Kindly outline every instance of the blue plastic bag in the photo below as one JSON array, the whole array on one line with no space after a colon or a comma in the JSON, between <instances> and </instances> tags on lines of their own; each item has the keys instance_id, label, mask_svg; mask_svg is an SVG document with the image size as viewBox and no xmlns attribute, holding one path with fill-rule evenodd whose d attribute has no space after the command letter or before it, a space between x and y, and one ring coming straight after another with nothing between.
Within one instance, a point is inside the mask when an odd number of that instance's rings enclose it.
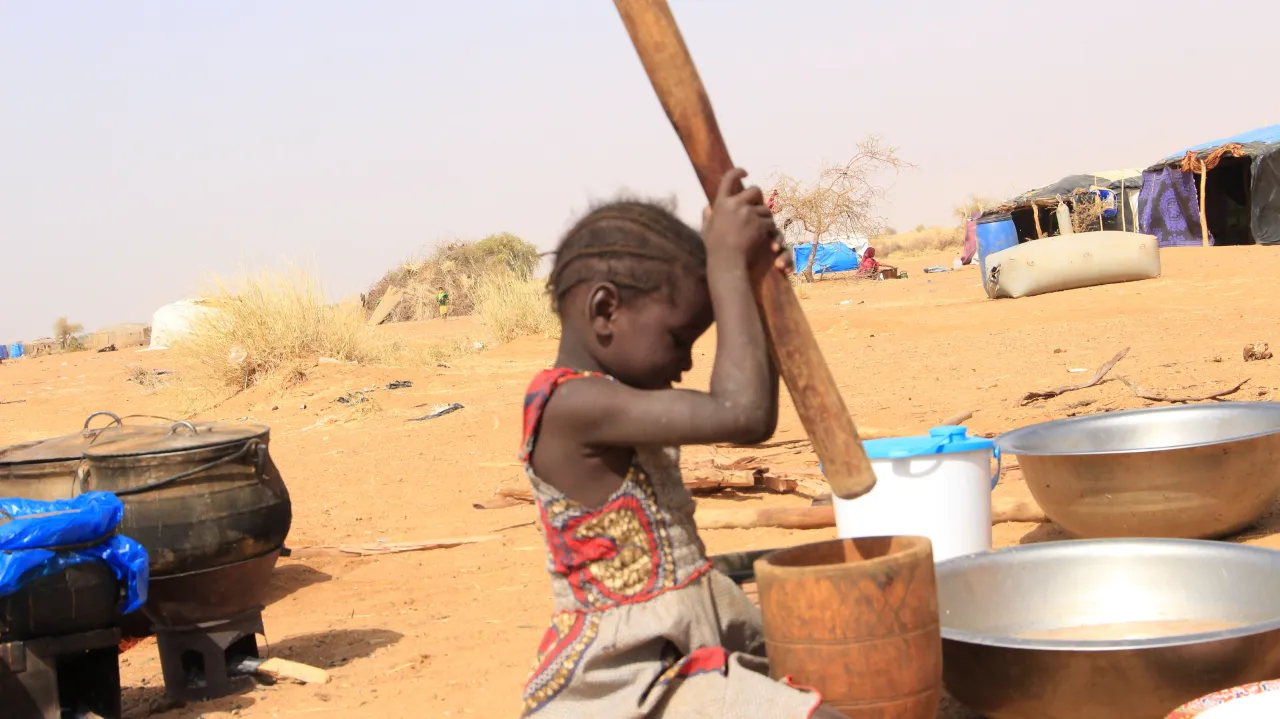
<instances>
[{"instance_id":1,"label":"blue plastic bag","mask_svg":"<svg viewBox=\"0 0 1280 719\"><path fill-rule=\"evenodd\" d=\"M112 493L90 492L69 500L39 501L16 498L0 498L0 511L6 521L0 522L0 597L12 594L34 579L55 574L81 562L98 561L106 564L125 588L125 597L121 611L127 615L146 604L149 576L149 558L144 548L134 540L114 533L123 516L123 503Z\"/></svg>"}]
</instances>

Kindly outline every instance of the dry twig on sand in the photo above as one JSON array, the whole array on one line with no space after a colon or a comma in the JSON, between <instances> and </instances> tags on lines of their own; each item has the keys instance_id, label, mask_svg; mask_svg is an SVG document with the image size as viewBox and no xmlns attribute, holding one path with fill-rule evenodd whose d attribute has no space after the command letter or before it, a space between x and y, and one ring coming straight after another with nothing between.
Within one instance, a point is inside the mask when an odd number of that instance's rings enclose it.
<instances>
[{"instance_id":1,"label":"dry twig on sand","mask_svg":"<svg viewBox=\"0 0 1280 719\"><path fill-rule=\"evenodd\" d=\"M1101 366L1095 374L1089 381L1075 385L1061 387L1045 391L1027 393L1020 401L1020 405L1025 406L1040 400L1052 398L1073 391L1085 389L1095 386L1111 371L1117 363L1127 355L1129 348L1126 347L1110 360Z\"/></svg>"},{"instance_id":2,"label":"dry twig on sand","mask_svg":"<svg viewBox=\"0 0 1280 719\"><path fill-rule=\"evenodd\" d=\"M501 488L489 499L482 502L474 503L472 508L479 509L497 509L534 503L534 498L531 490L515 488Z\"/></svg>"},{"instance_id":3,"label":"dry twig on sand","mask_svg":"<svg viewBox=\"0 0 1280 719\"><path fill-rule=\"evenodd\" d=\"M1155 402L1180 403L1191 403L1218 400L1236 393L1246 385L1250 380L1246 379L1228 389L1205 395L1185 397L1172 397L1156 393L1146 389L1124 377L1117 376L1117 379L1132 389L1137 397Z\"/></svg>"},{"instance_id":4,"label":"dry twig on sand","mask_svg":"<svg viewBox=\"0 0 1280 719\"><path fill-rule=\"evenodd\" d=\"M303 558L327 556L367 556L391 554L447 548L497 539L498 535L483 535L477 536L450 538L410 542L393 542L374 544L352 545L332 545L299 547L290 549L289 556L293 558Z\"/></svg>"}]
</instances>

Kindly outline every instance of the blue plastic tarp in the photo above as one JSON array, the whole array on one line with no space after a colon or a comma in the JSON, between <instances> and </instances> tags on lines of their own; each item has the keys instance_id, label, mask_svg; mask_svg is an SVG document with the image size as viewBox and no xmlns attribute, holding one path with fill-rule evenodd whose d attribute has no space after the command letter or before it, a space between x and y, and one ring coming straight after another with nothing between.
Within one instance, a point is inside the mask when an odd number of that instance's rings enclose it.
<instances>
[{"instance_id":1,"label":"blue plastic tarp","mask_svg":"<svg viewBox=\"0 0 1280 719\"><path fill-rule=\"evenodd\" d=\"M818 244L812 270L817 273L853 271L859 267L859 257L857 251L844 242L827 242ZM802 273L807 265L813 248L813 244L797 244L793 249L796 270L797 274Z\"/></svg>"},{"instance_id":2,"label":"blue plastic tarp","mask_svg":"<svg viewBox=\"0 0 1280 719\"><path fill-rule=\"evenodd\" d=\"M20 343L13 343L9 345L9 354L11 358L21 358L23 355L23 345Z\"/></svg>"},{"instance_id":3,"label":"blue plastic tarp","mask_svg":"<svg viewBox=\"0 0 1280 719\"><path fill-rule=\"evenodd\" d=\"M1193 146L1169 158L1184 156L1187 151L1203 151L1231 143L1247 144L1252 143L1261 143L1266 144L1280 142L1280 124L1253 129L1230 137Z\"/></svg>"},{"instance_id":4,"label":"blue plastic tarp","mask_svg":"<svg viewBox=\"0 0 1280 719\"><path fill-rule=\"evenodd\" d=\"M0 498L0 511L5 514L0 522L0 596L12 595L27 583L40 577L56 574L75 564L88 561L102 562L112 569L117 579L125 587L125 597L121 610L125 614L138 610L146 602L149 577L149 558L144 548L135 541L115 533L124 513L123 503L113 493L89 492L72 499L49 501L40 501L17 498Z\"/></svg>"}]
</instances>

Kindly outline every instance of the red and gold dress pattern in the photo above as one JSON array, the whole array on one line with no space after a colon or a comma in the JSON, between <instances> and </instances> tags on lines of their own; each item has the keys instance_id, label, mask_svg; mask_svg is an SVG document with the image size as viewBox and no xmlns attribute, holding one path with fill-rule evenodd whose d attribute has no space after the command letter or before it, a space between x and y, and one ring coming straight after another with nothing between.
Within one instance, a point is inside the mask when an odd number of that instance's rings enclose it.
<instances>
[{"instance_id":1,"label":"red and gold dress pattern","mask_svg":"<svg viewBox=\"0 0 1280 719\"><path fill-rule=\"evenodd\" d=\"M820 699L816 694L769 680L758 610L725 576L711 570L693 520L694 500L681 480L677 448L636 448L634 461L622 485L598 508L586 508L537 477L529 463L543 410L555 390L564 382L586 378L610 379L603 375L559 368L540 373L531 384L524 403L522 460L533 488L546 547L556 613L537 651L532 673L525 687L523 715L542 718L684 716L722 708L734 717L808 717Z\"/></svg>"}]
</instances>

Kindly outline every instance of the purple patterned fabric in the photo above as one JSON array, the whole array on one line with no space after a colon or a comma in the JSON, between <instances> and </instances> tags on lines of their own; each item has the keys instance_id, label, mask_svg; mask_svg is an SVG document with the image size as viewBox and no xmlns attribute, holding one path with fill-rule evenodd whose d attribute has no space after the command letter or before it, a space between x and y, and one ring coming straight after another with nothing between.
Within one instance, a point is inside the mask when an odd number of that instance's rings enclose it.
<instances>
[{"instance_id":1,"label":"purple patterned fabric","mask_svg":"<svg viewBox=\"0 0 1280 719\"><path fill-rule=\"evenodd\" d=\"M1154 171L1145 171L1140 196L1140 232L1156 236L1160 247L1181 246L1198 246L1202 244L1198 193L1193 174L1184 172L1177 168L1167 166ZM1209 244L1214 245L1214 238L1210 233Z\"/></svg>"}]
</instances>

